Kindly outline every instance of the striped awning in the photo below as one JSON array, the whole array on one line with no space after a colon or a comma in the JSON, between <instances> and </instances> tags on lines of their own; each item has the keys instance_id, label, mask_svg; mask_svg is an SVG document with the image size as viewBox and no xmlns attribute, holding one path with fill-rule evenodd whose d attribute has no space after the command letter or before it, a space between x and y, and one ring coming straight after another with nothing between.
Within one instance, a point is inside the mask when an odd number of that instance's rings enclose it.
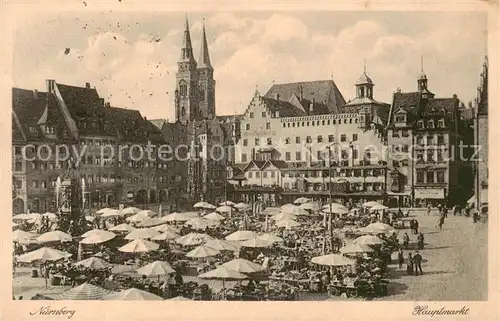
<instances>
[{"instance_id":1,"label":"striped awning","mask_svg":"<svg viewBox=\"0 0 500 321\"><path fill-rule=\"evenodd\" d=\"M83 283L83 284L69 290L63 293L57 297L57 300L98 300L102 298L102 297L111 293L111 291L102 288L88 283Z\"/></svg>"}]
</instances>

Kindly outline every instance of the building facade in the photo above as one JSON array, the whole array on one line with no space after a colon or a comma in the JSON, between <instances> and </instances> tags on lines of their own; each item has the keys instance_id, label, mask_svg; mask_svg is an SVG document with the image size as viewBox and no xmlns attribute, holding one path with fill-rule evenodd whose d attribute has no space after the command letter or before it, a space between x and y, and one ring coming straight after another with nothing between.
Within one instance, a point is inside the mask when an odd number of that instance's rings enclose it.
<instances>
[{"instance_id":1,"label":"building facade","mask_svg":"<svg viewBox=\"0 0 500 321\"><path fill-rule=\"evenodd\" d=\"M136 110L112 107L99 96L95 88L91 88L89 83L82 87L59 84L52 80L46 80L46 92L13 88L12 138L13 152L14 213L30 211L41 212L56 210L55 184L58 177L65 172L70 164L76 165L84 186L84 209L88 210L108 206L115 206L120 203L148 206L166 198L171 187L171 182L179 179L172 176L169 163L158 158L154 150L148 151L151 147L165 142L162 133Z\"/></svg>"},{"instance_id":2,"label":"building facade","mask_svg":"<svg viewBox=\"0 0 500 321\"><path fill-rule=\"evenodd\" d=\"M461 116L460 111L460 102L456 95L451 98L437 98L428 88L427 76L422 72L417 81L417 92L404 93L399 90L394 95L393 101L390 112L387 130L387 141L390 154L389 165L390 169L388 194L390 198L390 205L397 206L424 206L430 203L434 205L440 204L454 204L460 202L466 195L466 186L458 177L464 163L459 159L460 145L463 138L460 129Z\"/></svg>"},{"instance_id":3,"label":"building facade","mask_svg":"<svg viewBox=\"0 0 500 321\"><path fill-rule=\"evenodd\" d=\"M334 81L330 80L273 85L264 96L256 91L240 122L241 136L235 147L235 165L229 170L233 173L229 180L233 183L235 198L255 200L256 195L266 202L285 202L304 195L325 201L331 196L336 199L383 199L385 192L386 163L383 154L385 122L388 114L389 105L373 100L373 82L364 72L356 84L356 98L346 103Z\"/></svg>"},{"instance_id":4,"label":"building facade","mask_svg":"<svg viewBox=\"0 0 500 321\"><path fill-rule=\"evenodd\" d=\"M481 75L481 81L477 91L475 123L475 138L478 153L475 162L476 166L475 171L475 199L476 209L481 212L487 212L488 196L488 140L489 138L488 131L488 60L486 56Z\"/></svg>"}]
</instances>

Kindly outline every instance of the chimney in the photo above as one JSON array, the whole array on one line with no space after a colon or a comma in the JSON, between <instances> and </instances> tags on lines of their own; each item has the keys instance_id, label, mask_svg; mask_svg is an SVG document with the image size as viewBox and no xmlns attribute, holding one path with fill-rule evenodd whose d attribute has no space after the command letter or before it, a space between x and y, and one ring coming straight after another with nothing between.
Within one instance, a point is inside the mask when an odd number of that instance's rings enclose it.
<instances>
[{"instance_id":1,"label":"chimney","mask_svg":"<svg viewBox=\"0 0 500 321\"><path fill-rule=\"evenodd\" d=\"M147 121L147 117L145 116L144 115L144 120Z\"/></svg>"},{"instance_id":2,"label":"chimney","mask_svg":"<svg viewBox=\"0 0 500 321\"><path fill-rule=\"evenodd\" d=\"M39 90L35 89L33 91L33 97L36 101L38 98L38 91Z\"/></svg>"},{"instance_id":3,"label":"chimney","mask_svg":"<svg viewBox=\"0 0 500 321\"><path fill-rule=\"evenodd\" d=\"M49 79L47 79L46 82L46 87L47 93L52 93L54 90L55 84L55 80Z\"/></svg>"},{"instance_id":4,"label":"chimney","mask_svg":"<svg viewBox=\"0 0 500 321\"><path fill-rule=\"evenodd\" d=\"M299 86L300 94L300 99L302 102L303 98L303 87L301 86Z\"/></svg>"},{"instance_id":5,"label":"chimney","mask_svg":"<svg viewBox=\"0 0 500 321\"><path fill-rule=\"evenodd\" d=\"M85 88L87 89L91 89L90 83L88 82L85 83Z\"/></svg>"},{"instance_id":6,"label":"chimney","mask_svg":"<svg viewBox=\"0 0 500 321\"><path fill-rule=\"evenodd\" d=\"M99 98L101 106L104 107L105 107L105 103L104 98Z\"/></svg>"},{"instance_id":7,"label":"chimney","mask_svg":"<svg viewBox=\"0 0 500 321\"><path fill-rule=\"evenodd\" d=\"M278 100L279 102L280 98L280 94L278 93L276 93L276 100Z\"/></svg>"}]
</instances>

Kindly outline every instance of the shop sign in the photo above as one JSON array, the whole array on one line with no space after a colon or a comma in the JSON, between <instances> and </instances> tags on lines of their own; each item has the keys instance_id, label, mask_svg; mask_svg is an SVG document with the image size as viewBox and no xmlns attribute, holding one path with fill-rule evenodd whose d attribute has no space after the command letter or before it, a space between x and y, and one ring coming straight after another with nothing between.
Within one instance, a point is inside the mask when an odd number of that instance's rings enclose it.
<instances>
[{"instance_id":1,"label":"shop sign","mask_svg":"<svg viewBox=\"0 0 500 321\"><path fill-rule=\"evenodd\" d=\"M415 192L415 198L418 199L444 199L445 197L443 188L431 188L427 189L416 189Z\"/></svg>"}]
</instances>

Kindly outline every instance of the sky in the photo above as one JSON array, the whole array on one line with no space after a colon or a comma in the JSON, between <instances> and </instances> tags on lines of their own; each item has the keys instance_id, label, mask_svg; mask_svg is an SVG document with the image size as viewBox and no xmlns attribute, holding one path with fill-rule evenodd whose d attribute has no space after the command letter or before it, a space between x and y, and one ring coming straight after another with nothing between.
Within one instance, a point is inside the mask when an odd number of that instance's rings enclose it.
<instances>
[{"instance_id":1,"label":"sky","mask_svg":"<svg viewBox=\"0 0 500 321\"><path fill-rule=\"evenodd\" d=\"M198 12L188 12L195 59L199 57L202 24L204 19L216 86L216 110L219 115L243 113L257 88L263 95L273 83L282 83L333 79L347 102L355 96L355 82L363 72L365 61L367 73L375 83L374 99L389 103L398 87L404 92L415 91L423 57L423 67L428 79L428 88L439 97L450 97L455 93L465 104L475 98L481 70L487 50L487 15L480 12L368 12L341 11L225 12ZM45 79L55 79L58 83L81 86L88 82L113 106L140 110L148 119L161 118L174 120L175 75L180 54L186 12L136 12L114 11L88 12L80 11L40 12L34 20L32 16L18 17L19 26L14 37L13 78L15 87L45 90Z\"/></svg>"}]
</instances>

